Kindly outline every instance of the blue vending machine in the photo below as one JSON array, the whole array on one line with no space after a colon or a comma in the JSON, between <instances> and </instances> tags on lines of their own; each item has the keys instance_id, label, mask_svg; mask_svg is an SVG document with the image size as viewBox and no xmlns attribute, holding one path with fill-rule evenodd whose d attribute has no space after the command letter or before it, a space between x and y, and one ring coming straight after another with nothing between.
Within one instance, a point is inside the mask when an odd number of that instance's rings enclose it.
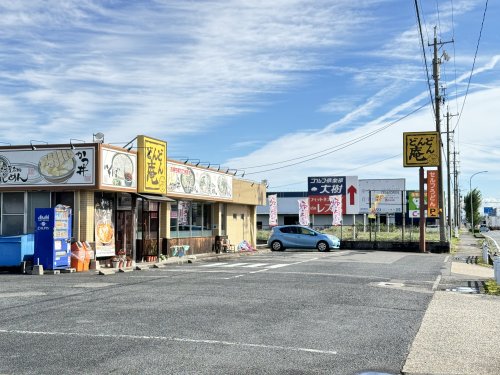
<instances>
[{"instance_id":1,"label":"blue vending machine","mask_svg":"<svg viewBox=\"0 0 500 375\"><path fill-rule=\"evenodd\" d=\"M58 205L54 208L35 208L35 232L34 255L33 263L42 265L44 268L49 270L70 268L71 260L71 243L72 231L71 210L70 206Z\"/></svg>"}]
</instances>

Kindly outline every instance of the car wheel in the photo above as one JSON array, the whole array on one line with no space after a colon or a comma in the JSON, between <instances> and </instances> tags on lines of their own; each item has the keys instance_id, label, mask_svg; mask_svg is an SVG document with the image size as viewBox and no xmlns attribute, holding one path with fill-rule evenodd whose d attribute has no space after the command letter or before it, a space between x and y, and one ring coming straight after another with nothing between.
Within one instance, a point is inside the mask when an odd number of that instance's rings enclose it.
<instances>
[{"instance_id":1,"label":"car wheel","mask_svg":"<svg viewBox=\"0 0 500 375\"><path fill-rule=\"evenodd\" d=\"M318 241L317 247L318 251L322 252L330 250L329 249L329 248L328 244L324 241L320 241L319 243Z\"/></svg>"},{"instance_id":2,"label":"car wheel","mask_svg":"<svg viewBox=\"0 0 500 375\"><path fill-rule=\"evenodd\" d=\"M271 244L271 250L274 251L283 251L285 250L281 242L279 241L273 241Z\"/></svg>"}]
</instances>

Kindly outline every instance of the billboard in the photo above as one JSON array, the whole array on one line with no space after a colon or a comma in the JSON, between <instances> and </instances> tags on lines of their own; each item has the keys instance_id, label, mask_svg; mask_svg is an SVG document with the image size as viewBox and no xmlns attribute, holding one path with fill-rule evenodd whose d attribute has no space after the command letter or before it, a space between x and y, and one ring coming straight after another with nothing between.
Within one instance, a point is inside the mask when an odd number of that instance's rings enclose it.
<instances>
[{"instance_id":1,"label":"billboard","mask_svg":"<svg viewBox=\"0 0 500 375\"><path fill-rule=\"evenodd\" d=\"M331 203L329 197L334 196L341 196L342 207L342 214L359 214L359 189L357 176L321 176L319 177L308 177L308 192L310 208L310 214L315 215L332 215Z\"/></svg>"},{"instance_id":2,"label":"billboard","mask_svg":"<svg viewBox=\"0 0 500 375\"><path fill-rule=\"evenodd\" d=\"M23 187L23 188L32 187L76 186L87 187L95 186L96 181L95 176L95 147L57 147L37 146L36 149L22 150L4 149L0 150L0 188Z\"/></svg>"},{"instance_id":3,"label":"billboard","mask_svg":"<svg viewBox=\"0 0 500 375\"><path fill-rule=\"evenodd\" d=\"M194 166L168 161L167 164L167 190L169 194L179 194L193 196L207 197L223 199L232 199L233 180L231 175L220 172L213 171L205 168L198 168Z\"/></svg>"},{"instance_id":4,"label":"billboard","mask_svg":"<svg viewBox=\"0 0 500 375\"><path fill-rule=\"evenodd\" d=\"M405 179L359 179L359 213L364 214L373 214L373 203L375 202L377 194L382 194L383 198L379 196L380 201L377 203L376 210L376 214L399 213L403 213L405 184Z\"/></svg>"},{"instance_id":5,"label":"billboard","mask_svg":"<svg viewBox=\"0 0 500 375\"><path fill-rule=\"evenodd\" d=\"M438 132L403 132L404 152L404 167L421 167L440 166L440 138Z\"/></svg>"}]
</instances>

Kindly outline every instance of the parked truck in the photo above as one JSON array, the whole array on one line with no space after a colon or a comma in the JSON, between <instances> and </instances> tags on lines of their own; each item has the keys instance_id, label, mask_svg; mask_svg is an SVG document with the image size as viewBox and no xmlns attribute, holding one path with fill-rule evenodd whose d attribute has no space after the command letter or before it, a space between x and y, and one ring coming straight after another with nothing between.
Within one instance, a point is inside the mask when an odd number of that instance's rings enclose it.
<instances>
[{"instance_id":1,"label":"parked truck","mask_svg":"<svg viewBox=\"0 0 500 375\"><path fill-rule=\"evenodd\" d=\"M500 230L500 216L487 216L486 219L486 224L489 228L491 230Z\"/></svg>"}]
</instances>

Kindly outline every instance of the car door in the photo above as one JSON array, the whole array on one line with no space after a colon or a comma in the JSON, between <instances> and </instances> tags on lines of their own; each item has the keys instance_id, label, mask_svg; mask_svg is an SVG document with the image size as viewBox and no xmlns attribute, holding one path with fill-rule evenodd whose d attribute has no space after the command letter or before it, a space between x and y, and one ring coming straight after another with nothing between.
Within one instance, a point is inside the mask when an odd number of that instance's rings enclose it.
<instances>
[{"instance_id":1,"label":"car door","mask_svg":"<svg viewBox=\"0 0 500 375\"><path fill-rule=\"evenodd\" d=\"M294 247L295 240L293 231L291 227L283 227L279 229L280 231L279 239L282 243L284 247Z\"/></svg>"},{"instance_id":2,"label":"car door","mask_svg":"<svg viewBox=\"0 0 500 375\"><path fill-rule=\"evenodd\" d=\"M315 246L315 233L307 228L301 227L296 227L297 231L296 239L297 243L297 247L304 248L314 248Z\"/></svg>"}]
</instances>

